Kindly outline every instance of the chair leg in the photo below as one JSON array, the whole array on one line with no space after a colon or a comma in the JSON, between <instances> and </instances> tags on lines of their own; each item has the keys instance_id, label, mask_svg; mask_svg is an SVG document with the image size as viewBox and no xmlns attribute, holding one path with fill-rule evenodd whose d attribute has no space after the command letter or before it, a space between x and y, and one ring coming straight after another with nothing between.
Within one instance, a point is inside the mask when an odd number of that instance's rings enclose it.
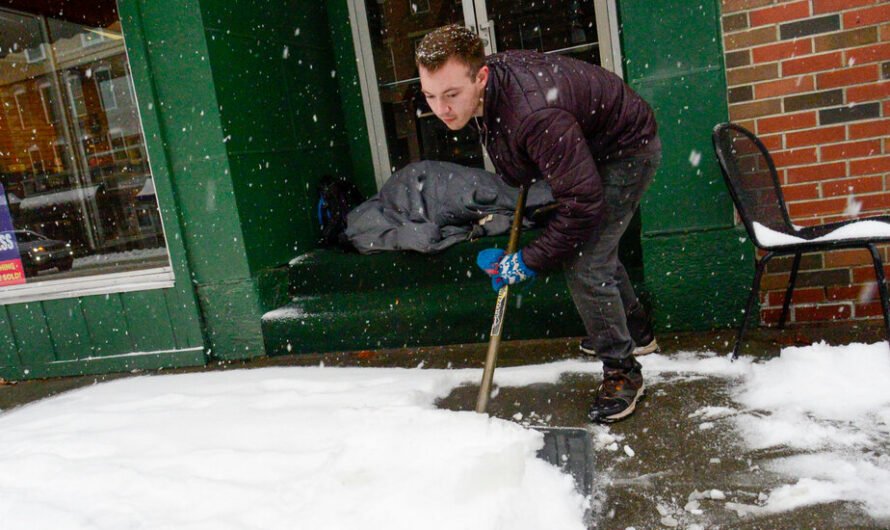
<instances>
[{"instance_id":1,"label":"chair leg","mask_svg":"<svg viewBox=\"0 0 890 530\"><path fill-rule=\"evenodd\" d=\"M878 251L874 244L869 244L868 246L872 256L875 270L876 277L882 308L886 334L889 345L890 343L890 301L888 301L888 291L887 284L883 268L883 264Z\"/></svg>"},{"instance_id":2,"label":"chair leg","mask_svg":"<svg viewBox=\"0 0 890 530\"><path fill-rule=\"evenodd\" d=\"M773 256L773 252L768 252L757 264L754 278L742 322L737 335L732 354L732 361L738 358L739 351L744 333L747 327L747 323L759 295L759 290L761 279L767 263Z\"/></svg>"},{"instance_id":3,"label":"chair leg","mask_svg":"<svg viewBox=\"0 0 890 530\"><path fill-rule=\"evenodd\" d=\"M801 259L801 253L796 253L794 257L789 283L786 291L781 314L778 326L779 329L783 329L786 321L792 296L795 286L798 271Z\"/></svg>"}]
</instances>

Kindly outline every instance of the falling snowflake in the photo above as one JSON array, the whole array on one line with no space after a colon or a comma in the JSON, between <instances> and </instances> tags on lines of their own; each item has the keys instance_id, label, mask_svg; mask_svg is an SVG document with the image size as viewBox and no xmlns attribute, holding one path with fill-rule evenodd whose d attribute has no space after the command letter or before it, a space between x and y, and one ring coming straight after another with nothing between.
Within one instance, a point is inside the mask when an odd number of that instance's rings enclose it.
<instances>
[{"instance_id":1,"label":"falling snowflake","mask_svg":"<svg viewBox=\"0 0 890 530\"><path fill-rule=\"evenodd\" d=\"M547 92L546 96L546 100L548 103L552 103L557 100L558 94L558 88L554 87L551 87Z\"/></svg>"}]
</instances>

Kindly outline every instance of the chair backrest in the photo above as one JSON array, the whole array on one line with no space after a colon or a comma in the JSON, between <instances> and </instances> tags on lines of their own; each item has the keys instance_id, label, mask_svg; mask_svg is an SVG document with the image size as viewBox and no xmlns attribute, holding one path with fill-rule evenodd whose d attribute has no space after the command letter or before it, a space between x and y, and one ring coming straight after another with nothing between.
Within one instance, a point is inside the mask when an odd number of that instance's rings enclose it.
<instances>
[{"instance_id":1,"label":"chair backrest","mask_svg":"<svg viewBox=\"0 0 890 530\"><path fill-rule=\"evenodd\" d=\"M795 231L789 218L780 186L776 169L768 150L754 134L739 125L728 123L716 125L712 135L713 145L726 183L736 207L749 235L756 246L765 247L756 237L753 227L754 222L781 233L794 235Z\"/></svg>"}]
</instances>

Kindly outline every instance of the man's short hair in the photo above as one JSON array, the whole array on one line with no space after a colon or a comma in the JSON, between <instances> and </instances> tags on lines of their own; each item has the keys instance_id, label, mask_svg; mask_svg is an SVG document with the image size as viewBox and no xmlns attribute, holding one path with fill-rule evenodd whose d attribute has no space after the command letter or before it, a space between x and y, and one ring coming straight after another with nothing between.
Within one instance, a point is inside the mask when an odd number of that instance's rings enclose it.
<instances>
[{"instance_id":1,"label":"man's short hair","mask_svg":"<svg viewBox=\"0 0 890 530\"><path fill-rule=\"evenodd\" d=\"M472 30L459 25L453 24L438 28L427 34L418 45L416 51L416 64L432 72L440 68L452 57L467 65L471 77L475 75L484 63L485 56L484 47L482 41Z\"/></svg>"}]
</instances>

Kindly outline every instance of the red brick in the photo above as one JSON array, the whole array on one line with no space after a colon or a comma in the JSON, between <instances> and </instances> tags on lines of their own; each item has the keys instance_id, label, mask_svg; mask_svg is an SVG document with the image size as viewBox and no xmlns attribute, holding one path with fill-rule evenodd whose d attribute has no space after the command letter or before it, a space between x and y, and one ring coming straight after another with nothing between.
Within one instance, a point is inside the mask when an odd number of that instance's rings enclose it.
<instances>
[{"instance_id":1,"label":"red brick","mask_svg":"<svg viewBox=\"0 0 890 530\"><path fill-rule=\"evenodd\" d=\"M777 26L766 26L758 28L724 35L724 46L726 51L736 50L776 41L778 40L778 31Z\"/></svg>"},{"instance_id":2,"label":"red brick","mask_svg":"<svg viewBox=\"0 0 890 530\"><path fill-rule=\"evenodd\" d=\"M871 281L860 284L855 284L844 287L835 287L838 289L835 295L836 299L840 299L844 298L861 303L867 303L872 300L879 301L877 286L875 281ZM854 265L873 265L871 254L867 251L863 249L863 261Z\"/></svg>"},{"instance_id":3,"label":"red brick","mask_svg":"<svg viewBox=\"0 0 890 530\"><path fill-rule=\"evenodd\" d=\"M879 120L861 123L849 124L849 138L852 139L866 138L886 136L890 136L890 119L882 119L884 120Z\"/></svg>"},{"instance_id":4,"label":"red brick","mask_svg":"<svg viewBox=\"0 0 890 530\"><path fill-rule=\"evenodd\" d=\"M885 215L888 209L890 209L890 193L880 193L882 194L864 195L857 198L861 203L863 215L871 215L871 212L882 215Z\"/></svg>"},{"instance_id":5,"label":"red brick","mask_svg":"<svg viewBox=\"0 0 890 530\"><path fill-rule=\"evenodd\" d=\"M754 85L754 93L755 99L764 99L776 96L815 91L814 78L810 75L793 78L788 78L760 83ZM877 66L875 65L875 70L877 73Z\"/></svg>"},{"instance_id":6,"label":"red brick","mask_svg":"<svg viewBox=\"0 0 890 530\"><path fill-rule=\"evenodd\" d=\"M856 102L877 101L890 98L890 81L881 82L865 85L850 87L846 90L846 99L848 103Z\"/></svg>"},{"instance_id":7,"label":"red brick","mask_svg":"<svg viewBox=\"0 0 890 530\"><path fill-rule=\"evenodd\" d=\"M816 181L821 181L834 178L841 178L846 176L846 164L843 162L833 162L835 163L821 164L787 169L788 183L794 183Z\"/></svg>"},{"instance_id":8,"label":"red brick","mask_svg":"<svg viewBox=\"0 0 890 530\"><path fill-rule=\"evenodd\" d=\"M883 43L851 49L845 51L846 57L846 64L850 66L882 61L890 59L890 43Z\"/></svg>"},{"instance_id":9,"label":"red brick","mask_svg":"<svg viewBox=\"0 0 890 530\"><path fill-rule=\"evenodd\" d=\"M890 4L877 5L878 6L861 9L844 13L843 18L843 24L844 28L848 28L872 25L883 23L890 19Z\"/></svg>"},{"instance_id":10,"label":"red brick","mask_svg":"<svg viewBox=\"0 0 890 530\"><path fill-rule=\"evenodd\" d=\"M890 115L890 100L889 100L882 103L882 115L886 117Z\"/></svg>"},{"instance_id":11,"label":"red brick","mask_svg":"<svg viewBox=\"0 0 890 530\"><path fill-rule=\"evenodd\" d=\"M795 321L801 322L806 321L819 321L848 319L851 315L851 308L850 304L827 304L829 305L808 306L796 307L794 313L795 317Z\"/></svg>"},{"instance_id":12,"label":"red brick","mask_svg":"<svg viewBox=\"0 0 890 530\"><path fill-rule=\"evenodd\" d=\"M786 272L787 273L771 274L766 274L762 277L761 284L761 288L766 291L786 288L789 282L790 274Z\"/></svg>"},{"instance_id":13,"label":"red brick","mask_svg":"<svg viewBox=\"0 0 890 530\"><path fill-rule=\"evenodd\" d=\"M780 320L781 309L761 309L760 314L761 322L764 324L776 323Z\"/></svg>"},{"instance_id":14,"label":"red brick","mask_svg":"<svg viewBox=\"0 0 890 530\"><path fill-rule=\"evenodd\" d=\"M880 40L883 41L890 41L890 23L886 24L885 24L880 27Z\"/></svg>"},{"instance_id":15,"label":"red brick","mask_svg":"<svg viewBox=\"0 0 890 530\"><path fill-rule=\"evenodd\" d=\"M854 302L858 301L858 297L862 289L862 285L852 285L841 287L836 286L827 288L827 295L828 301L835 302Z\"/></svg>"},{"instance_id":16,"label":"red brick","mask_svg":"<svg viewBox=\"0 0 890 530\"><path fill-rule=\"evenodd\" d=\"M757 134L765 134L782 131L787 131L812 127L816 126L817 120L817 114L814 110L800 113L790 114L774 117L761 118L757 120Z\"/></svg>"},{"instance_id":17,"label":"red brick","mask_svg":"<svg viewBox=\"0 0 890 530\"><path fill-rule=\"evenodd\" d=\"M854 305L854 318L883 317L882 306L879 300L878 301L862 304L858 303Z\"/></svg>"},{"instance_id":18,"label":"red brick","mask_svg":"<svg viewBox=\"0 0 890 530\"><path fill-rule=\"evenodd\" d=\"M750 24L752 27L789 21L804 18L810 16L810 9L809 0L804 0L800 1L785 3L770 7L749 12Z\"/></svg>"},{"instance_id":19,"label":"red brick","mask_svg":"<svg viewBox=\"0 0 890 530\"><path fill-rule=\"evenodd\" d=\"M781 75L784 77L820 71L829 70L843 66L843 55L841 51L836 51L830 53L810 56L802 58L785 60L781 64Z\"/></svg>"},{"instance_id":20,"label":"red brick","mask_svg":"<svg viewBox=\"0 0 890 530\"><path fill-rule=\"evenodd\" d=\"M770 62L811 54L813 50L813 43L810 37L805 39L786 41L775 44L771 44L757 47L752 49L752 59L754 63Z\"/></svg>"},{"instance_id":21,"label":"red brick","mask_svg":"<svg viewBox=\"0 0 890 530\"><path fill-rule=\"evenodd\" d=\"M786 147L791 148L809 145L815 145L842 141L846 140L846 131L845 126L841 125L840 126L824 127L805 131L789 133L785 136Z\"/></svg>"},{"instance_id":22,"label":"red brick","mask_svg":"<svg viewBox=\"0 0 890 530\"><path fill-rule=\"evenodd\" d=\"M737 122L743 119L760 117L761 116L781 114L782 110L782 101L779 99L772 99L770 100L756 101L732 105L729 106L730 120Z\"/></svg>"},{"instance_id":23,"label":"red brick","mask_svg":"<svg viewBox=\"0 0 890 530\"><path fill-rule=\"evenodd\" d=\"M846 268L855 265L866 265L872 263L869 251L865 249L852 249L848 250L838 250L824 253L825 268ZM832 286L828 288L828 297L833 300L839 297L844 298L851 298L857 295L856 288L845 286Z\"/></svg>"},{"instance_id":24,"label":"red brick","mask_svg":"<svg viewBox=\"0 0 890 530\"><path fill-rule=\"evenodd\" d=\"M806 183L808 184L794 185L782 185L782 192L786 202L816 199L820 198L820 188L819 184L813 183Z\"/></svg>"},{"instance_id":25,"label":"red brick","mask_svg":"<svg viewBox=\"0 0 890 530\"><path fill-rule=\"evenodd\" d=\"M852 277L853 283L858 283L875 282L875 275L873 264L869 266L857 267L851 268ZM890 277L890 265L885 262L884 269L885 277Z\"/></svg>"},{"instance_id":26,"label":"red brick","mask_svg":"<svg viewBox=\"0 0 890 530\"><path fill-rule=\"evenodd\" d=\"M868 176L858 178L837 180L820 183L823 197L846 196L867 193L883 192L883 178L879 176Z\"/></svg>"},{"instance_id":27,"label":"red brick","mask_svg":"<svg viewBox=\"0 0 890 530\"><path fill-rule=\"evenodd\" d=\"M771 152L775 165L784 167L811 164L818 162L818 155L816 147L799 149Z\"/></svg>"},{"instance_id":28,"label":"red brick","mask_svg":"<svg viewBox=\"0 0 890 530\"><path fill-rule=\"evenodd\" d=\"M829 161L870 156L881 154L882 147L880 140L868 140L862 141L821 146L821 161L825 162Z\"/></svg>"},{"instance_id":29,"label":"red brick","mask_svg":"<svg viewBox=\"0 0 890 530\"><path fill-rule=\"evenodd\" d=\"M792 305L799 304L812 304L826 301L825 290L823 287L803 288L796 287L793 293L791 303ZM785 294L785 290L778 290L767 293L767 305L781 307L784 302Z\"/></svg>"},{"instance_id":30,"label":"red brick","mask_svg":"<svg viewBox=\"0 0 890 530\"><path fill-rule=\"evenodd\" d=\"M783 134L773 134L769 135L759 136L759 138L764 145L770 152L775 151L781 150L783 147Z\"/></svg>"},{"instance_id":31,"label":"red brick","mask_svg":"<svg viewBox=\"0 0 890 530\"><path fill-rule=\"evenodd\" d=\"M878 81L880 73L878 64L870 64L862 66L845 68L837 70L818 74L817 79L817 83L820 90L852 85L856 85L869 82Z\"/></svg>"},{"instance_id":32,"label":"red brick","mask_svg":"<svg viewBox=\"0 0 890 530\"><path fill-rule=\"evenodd\" d=\"M875 4L878 0L813 0L813 6L814 14L820 14L837 12L852 8Z\"/></svg>"},{"instance_id":33,"label":"red brick","mask_svg":"<svg viewBox=\"0 0 890 530\"><path fill-rule=\"evenodd\" d=\"M850 176L890 172L890 156L882 156L872 158L850 161Z\"/></svg>"},{"instance_id":34,"label":"red brick","mask_svg":"<svg viewBox=\"0 0 890 530\"><path fill-rule=\"evenodd\" d=\"M722 0L722 13L729 13L737 11L748 10L755 8L760 7L774 3L775 0Z\"/></svg>"},{"instance_id":35,"label":"red brick","mask_svg":"<svg viewBox=\"0 0 890 530\"><path fill-rule=\"evenodd\" d=\"M790 203L788 205L790 216L795 218L800 217L811 217L842 212L846 209L847 202L845 198L833 198L828 199L804 202Z\"/></svg>"}]
</instances>

